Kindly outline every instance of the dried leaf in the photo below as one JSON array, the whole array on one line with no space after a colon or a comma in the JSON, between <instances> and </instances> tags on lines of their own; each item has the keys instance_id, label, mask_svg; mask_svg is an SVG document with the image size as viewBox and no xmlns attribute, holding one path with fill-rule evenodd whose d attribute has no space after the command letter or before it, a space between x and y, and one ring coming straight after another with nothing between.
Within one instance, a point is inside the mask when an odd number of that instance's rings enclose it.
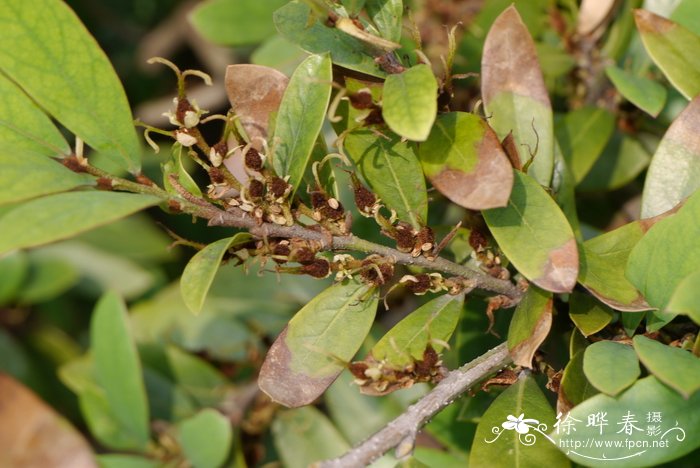
<instances>
[{"instance_id":1,"label":"dried leaf","mask_svg":"<svg viewBox=\"0 0 700 468\"><path fill-rule=\"evenodd\" d=\"M48 467L55 468L97 468L91 448L81 435L51 408L38 398L35 394L8 375L0 374L0 466L5 467L40 468Z\"/></svg>"},{"instance_id":2,"label":"dried leaf","mask_svg":"<svg viewBox=\"0 0 700 468\"><path fill-rule=\"evenodd\" d=\"M485 41L482 59L482 95L490 124L502 140L512 131L519 150L523 167L530 158L530 152L535 156L528 173L544 186L550 186L554 162L553 129L551 105L538 60L534 42L520 16L514 6L509 6L494 22Z\"/></svg>"},{"instance_id":3,"label":"dried leaf","mask_svg":"<svg viewBox=\"0 0 700 468\"><path fill-rule=\"evenodd\" d=\"M262 146L257 138L267 139L270 116L278 111L283 95L289 80L284 74L270 67L248 64L237 64L227 66L225 78L225 88L230 103L240 122L256 149L261 150Z\"/></svg>"},{"instance_id":4,"label":"dried leaf","mask_svg":"<svg viewBox=\"0 0 700 468\"><path fill-rule=\"evenodd\" d=\"M553 303L552 294L531 285L516 309L508 331L508 348L514 363L523 367L532 368L532 361L535 353L547 336L551 328Z\"/></svg>"},{"instance_id":5,"label":"dried leaf","mask_svg":"<svg viewBox=\"0 0 700 468\"><path fill-rule=\"evenodd\" d=\"M513 184L513 171L506 155L495 133L484 120L472 114L458 112L442 114L437 120L426 142L420 146L419 153L424 172L434 186L450 200L468 209L479 210L506 206Z\"/></svg>"}]
</instances>

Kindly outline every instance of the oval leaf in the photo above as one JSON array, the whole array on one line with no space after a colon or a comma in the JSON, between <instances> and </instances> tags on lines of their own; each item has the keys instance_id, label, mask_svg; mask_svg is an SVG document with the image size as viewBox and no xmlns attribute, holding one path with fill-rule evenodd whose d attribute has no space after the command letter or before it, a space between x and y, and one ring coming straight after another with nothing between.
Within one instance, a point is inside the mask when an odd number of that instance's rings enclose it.
<instances>
[{"instance_id":1,"label":"oval leaf","mask_svg":"<svg viewBox=\"0 0 700 468\"><path fill-rule=\"evenodd\" d=\"M585 466L608 467L612 466L635 468L641 466L660 466L700 447L700 434L696 429L700 424L700 412L696 410L700 404L700 393L688 400L661 383L655 377L651 376L638 381L617 399L601 393L573 408L569 416L575 425L570 432L553 433L554 442L575 462ZM647 422L654 414L658 415L659 422ZM648 432L648 426L652 426L652 436Z\"/></svg>"},{"instance_id":2,"label":"oval leaf","mask_svg":"<svg viewBox=\"0 0 700 468\"><path fill-rule=\"evenodd\" d=\"M527 172L542 185L549 186L551 181L554 162L554 143L551 105L538 60L534 42L520 16L514 6L510 6L495 20L486 38L482 59L481 88L486 114L490 116L489 122L501 140L512 132L520 154L521 163L523 167L530 158L528 151L534 153L534 159Z\"/></svg>"},{"instance_id":3,"label":"oval leaf","mask_svg":"<svg viewBox=\"0 0 700 468\"><path fill-rule=\"evenodd\" d=\"M232 237L218 240L208 245L194 255L190 260L183 271L180 281L180 289L184 302L191 311L196 314L200 313L211 285L225 253L233 246L237 244L244 243L250 240L251 236L246 233L238 233Z\"/></svg>"},{"instance_id":4,"label":"oval leaf","mask_svg":"<svg viewBox=\"0 0 700 468\"><path fill-rule=\"evenodd\" d=\"M253 145L258 149L263 149L258 138L268 139L268 127L271 115L278 112L286 88L289 80L284 74L270 67L248 64L236 64L227 66L225 77L225 88L231 106Z\"/></svg>"},{"instance_id":5,"label":"oval leaf","mask_svg":"<svg viewBox=\"0 0 700 468\"><path fill-rule=\"evenodd\" d=\"M565 216L555 202L535 180L519 171L515 171L514 183L508 207L483 210L483 216L496 241L508 258L523 275L542 289L553 292L570 292L575 285L578 272L578 252L573 232Z\"/></svg>"},{"instance_id":6,"label":"oval leaf","mask_svg":"<svg viewBox=\"0 0 700 468\"><path fill-rule=\"evenodd\" d=\"M323 24L328 17L317 18L306 3L295 0L276 11L273 16L274 24L281 35L286 39L307 51L315 54L330 53L333 63L352 70L378 77L383 77L387 75L375 61L373 55L367 52L363 42L338 29Z\"/></svg>"},{"instance_id":7,"label":"oval leaf","mask_svg":"<svg viewBox=\"0 0 700 468\"><path fill-rule=\"evenodd\" d=\"M139 172L141 150L136 135L128 102L121 84L107 57L74 13L65 3L51 0L37 0L29 2L15 2L0 11L0 21L6 25L0 34L3 44L13 44L0 50L0 69L15 81L42 107L66 127L92 147L120 166L134 173Z\"/></svg>"},{"instance_id":8,"label":"oval leaf","mask_svg":"<svg viewBox=\"0 0 700 468\"><path fill-rule=\"evenodd\" d=\"M31 391L7 375L0 373L0 465L8 467L19 467L96 468L97 464L89 444L85 440L82 435Z\"/></svg>"},{"instance_id":9,"label":"oval leaf","mask_svg":"<svg viewBox=\"0 0 700 468\"><path fill-rule=\"evenodd\" d=\"M399 218L408 222L417 230L427 219L428 202L425 181L421 174L420 164L412 146L405 142L401 142L399 136L394 136L390 139L379 137L370 129L357 129L347 134L344 140L343 146L346 152L359 168L363 177L372 189L389 208L395 210Z\"/></svg>"},{"instance_id":10,"label":"oval leaf","mask_svg":"<svg viewBox=\"0 0 700 468\"><path fill-rule=\"evenodd\" d=\"M698 324L700 324L700 270L690 274L680 281L669 301L667 306L667 310L674 313L680 313L688 315ZM3 293L0 293L1 298Z\"/></svg>"},{"instance_id":11,"label":"oval leaf","mask_svg":"<svg viewBox=\"0 0 700 468\"><path fill-rule=\"evenodd\" d=\"M476 430L469 460L469 467L480 467L499 468L547 466L566 467L570 466L563 454L540 433L536 432L535 428L540 429L540 425L544 425L544 430L551 428L555 421L555 414L533 377L526 377L520 379L500 394L482 416ZM513 424L511 420L520 417L528 420L517 427L521 430L526 430L533 435L536 443L524 444L520 443L521 434L511 426L505 429L505 424L509 423Z\"/></svg>"},{"instance_id":12,"label":"oval leaf","mask_svg":"<svg viewBox=\"0 0 700 468\"><path fill-rule=\"evenodd\" d=\"M647 51L656 64L664 73L669 80L687 99L691 99L700 94L700 56L696 53L700 46L700 37L679 24L645 10L634 10L634 17L644 45Z\"/></svg>"},{"instance_id":13,"label":"oval leaf","mask_svg":"<svg viewBox=\"0 0 700 468\"><path fill-rule=\"evenodd\" d=\"M696 220L700 219L700 190L689 198L677 213L655 224L643 238L639 241L630 254L626 270L626 275L630 282L638 288L650 305L661 310L665 308L674 290L685 277L696 270L700 262L700 223Z\"/></svg>"},{"instance_id":14,"label":"oval leaf","mask_svg":"<svg viewBox=\"0 0 700 468\"><path fill-rule=\"evenodd\" d=\"M426 142L420 145L419 154L424 172L434 186L444 195L452 201L468 209L477 210L506 206L513 183L512 167L495 133L484 120L472 114L460 112L441 114L437 119Z\"/></svg>"},{"instance_id":15,"label":"oval leaf","mask_svg":"<svg viewBox=\"0 0 700 468\"><path fill-rule=\"evenodd\" d=\"M666 102L667 92L665 87L659 83L643 76L638 76L621 69L613 65L614 66L608 66L605 70L607 76L622 96L633 104L653 117L656 117L662 110Z\"/></svg>"},{"instance_id":16,"label":"oval leaf","mask_svg":"<svg viewBox=\"0 0 700 468\"><path fill-rule=\"evenodd\" d=\"M535 353L549 333L552 323L552 309L553 303L552 294L544 291L534 286L530 286L527 292L516 308L508 330L508 348L514 363L523 367L532 368L532 361Z\"/></svg>"},{"instance_id":17,"label":"oval leaf","mask_svg":"<svg viewBox=\"0 0 700 468\"><path fill-rule=\"evenodd\" d=\"M50 119L22 89L4 75L0 75L0 108L4 109L0 120L0 139L3 143L3 147L11 149L15 154L34 153L49 156L62 156L69 155L71 150L61 133L53 124Z\"/></svg>"},{"instance_id":18,"label":"oval leaf","mask_svg":"<svg viewBox=\"0 0 700 468\"><path fill-rule=\"evenodd\" d=\"M612 135L615 128L615 116L605 109L585 106L568 113L556 125L556 135L568 167L571 171L576 183L580 182L590 170L600 155Z\"/></svg>"},{"instance_id":19,"label":"oval leaf","mask_svg":"<svg viewBox=\"0 0 700 468\"><path fill-rule=\"evenodd\" d=\"M273 158L274 169L280 177L290 176L289 183L297 190L310 160L314 145L322 127L330 97L332 80L331 63L328 55L312 55L300 64L292 76L282 99L276 121L274 134L275 142Z\"/></svg>"},{"instance_id":20,"label":"oval leaf","mask_svg":"<svg viewBox=\"0 0 700 468\"><path fill-rule=\"evenodd\" d=\"M160 199L149 195L102 192L77 192L53 195L30 201L15 207L0 217L0 254L19 248L32 247L67 238L84 231L113 221L158 203Z\"/></svg>"},{"instance_id":21,"label":"oval leaf","mask_svg":"<svg viewBox=\"0 0 700 468\"><path fill-rule=\"evenodd\" d=\"M595 237L584 242L580 251L580 271L578 281L599 300L614 309L629 312L648 310L652 308L625 275L625 268L631 251L644 234L646 230L641 222L633 222L614 230Z\"/></svg>"},{"instance_id":22,"label":"oval leaf","mask_svg":"<svg viewBox=\"0 0 700 468\"><path fill-rule=\"evenodd\" d=\"M195 7L190 15L190 19L198 32L210 41L219 44L232 46L258 43L274 34L275 30L271 17L274 11L285 4L288 0L210 0L200 3Z\"/></svg>"},{"instance_id":23,"label":"oval leaf","mask_svg":"<svg viewBox=\"0 0 700 468\"><path fill-rule=\"evenodd\" d=\"M427 139L436 116L437 108L437 97L438 85L430 66L423 64L419 64L399 74L392 74L386 79L383 91L382 110L382 115L389 128L399 135L410 140L423 141Z\"/></svg>"},{"instance_id":24,"label":"oval leaf","mask_svg":"<svg viewBox=\"0 0 700 468\"><path fill-rule=\"evenodd\" d=\"M95 307L90 328L91 350L94 360L94 370L99 384L103 387L109 406L122 429L138 440L144 449L150 441L149 418L149 410L139 357L132 335L126 308L122 300L115 293L109 292L103 296Z\"/></svg>"},{"instance_id":25,"label":"oval leaf","mask_svg":"<svg viewBox=\"0 0 700 468\"><path fill-rule=\"evenodd\" d=\"M638 335L633 338L634 348L640 360L649 371L668 386L673 388L686 398L693 394L700 389L700 358L694 355L690 351L665 345L644 336Z\"/></svg>"},{"instance_id":26,"label":"oval leaf","mask_svg":"<svg viewBox=\"0 0 700 468\"><path fill-rule=\"evenodd\" d=\"M588 380L600 391L613 396L617 394L634 383L640 375L639 363L633 348L627 345L611 341L599 341L586 348L583 361L583 370Z\"/></svg>"},{"instance_id":27,"label":"oval leaf","mask_svg":"<svg viewBox=\"0 0 700 468\"><path fill-rule=\"evenodd\" d=\"M232 430L231 423L226 417L216 410L208 408L181 422L178 426L180 443L187 459L196 467L220 467L225 462L232 443Z\"/></svg>"},{"instance_id":28,"label":"oval leaf","mask_svg":"<svg viewBox=\"0 0 700 468\"><path fill-rule=\"evenodd\" d=\"M0 165L2 169L0 173L0 205L17 202L48 194L65 191L81 186L94 185L94 178L86 174L79 174L70 170L53 160L42 155L27 152L21 155L6 150L0 153Z\"/></svg>"},{"instance_id":29,"label":"oval leaf","mask_svg":"<svg viewBox=\"0 0 700 468\"><path fill-rule=\"evenodd\" d=\"M653 157L646 177L642 201L642 209L641 214L643 218L655 216L669 210L700 187L700 95L689 103L685 110L678 115L666 132Z\"/></svg>"},{"instance_id":30,"label":"oval leaf","mask_svg":"<svg viewBox=\"0 0 700 468\"><path fill-rule=\"evenodd\" d=\"M419 360L423 360L426 348L430 346L439 353L443 347L439 342L447 342L456 328L464 302L464 295L451 296L447 293L428 302L408 315L386 333L376 344L370 352L376 361L385 361L386 365L391 368L401 370Z\"/></svg>"},{"instance_id":31,"label":"oval leaf","mask_svg":"<svg viewBox=\"0 0 700 468\"><path fill-rule=\"evenodd\" d=\"M574 291L569 299L569 316L581 333L586 337L598 332L607 326L613 320L613 312L590 295Z\"/></svg>"},{"instance_id":32,"label":"oval leaf","mask_svg":"<svg viewBox=\"0 0 700 468\"><path fill-rule=\"evenodd\" d=\"M261 389L274 400L289 407L303 406L310 403L323 393L345 367L346 363L354 356L368 333L375 316L378 300L376 291L370 291L368 286L349 281L328 287L302 308L290 321L269 350L260 372L258 383Z\"/></svg>"},{"instance_id":33,"label":"oval leaf","mask_svg":"<svg viewBox=\"0 0 700 468\"><path fill-rule=\"evenodd\" d=\"M574 355L566 366L563 373L558 393L557 404L557 413L567 413L575 406L598 393L599 393L592 385L585 376L583 368L583 360L585 350L580 350Z\"/></svg>"},{"instance_id":34,"label":"oval leaf","mask_svg":"<svg viewBox=\"0 0 700 468\"><path fill-rule=\"evenodd\" d=\"M370 18L379 31L381 37L393 42L399 42L401 38L402 28L403 0L367 0L365 3L365 8Z\"/></svg>"},{"instance_id":35,"label":"oval leaf","mask_svg":"<svg viewBox=\"0 0 700 468\"><path fill-rule=\"evenodd\" d=\"M349 449L349 445L328 418L315 407L307 407L278 413L272 424L272 434L275 446L279 453L284 466L290 468L306 468L321 460L333 458L341 455Z\"/></svg>"}]
</instances>

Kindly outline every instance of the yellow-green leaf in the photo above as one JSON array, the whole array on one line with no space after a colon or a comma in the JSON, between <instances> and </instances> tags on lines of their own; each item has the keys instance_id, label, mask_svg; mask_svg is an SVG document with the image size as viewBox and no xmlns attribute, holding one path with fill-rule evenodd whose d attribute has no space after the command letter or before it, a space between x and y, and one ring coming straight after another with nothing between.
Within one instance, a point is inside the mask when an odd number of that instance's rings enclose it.
<instances>
[{"instance_id":1,"label":"yellow-green leaf","mask_svg":"<svg viewBox=\"0 0 700 468\"><path fill-rule=\"evenodd\" d=\"M425 141L430 133L437 111L437 97L438 85L430 66L423 64L419 64L400 73L388 76L384 84L382 107L382 115L389 128L399 135L413 141Z\"/></svg>"},{"instance_id":2,"label":"yellow-green leaf","mask_svg":"<svg viewBox=\"0 0 700 468\"><path fill-rule=\"evenodd\" d=\"M690 351L666 345L638 334L633 340L634 348L640 360L649 371L661 381L673 388L687 398L700 389L700 358L694 355Z\"/></svg>"},{"instance_id":3,"label":"yellow-green leaf","mask_svg":"<svg viewBox=\"0 0 700 468\"><path fill-rule=\"evenodd\" d=\"M508 330L508 348L515 364L532 369L532 361L535 353L548 335L552 325L553 305L552 294L531 285L525 295L519 303L515 311Z\"/></svg>"}]
</instances>

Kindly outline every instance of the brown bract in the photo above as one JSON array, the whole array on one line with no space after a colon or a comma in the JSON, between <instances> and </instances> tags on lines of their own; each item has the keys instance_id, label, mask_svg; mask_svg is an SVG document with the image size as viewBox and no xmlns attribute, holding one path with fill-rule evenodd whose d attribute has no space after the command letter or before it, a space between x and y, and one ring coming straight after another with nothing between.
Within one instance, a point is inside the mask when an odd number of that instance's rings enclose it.
<instances>
[{"instance_id":1,"label":"brown bract","mask_svg":"<svg viewBox=\"0 0 700 468\"><path fill-rule=\"evenodd\" d=\"M653 34L662 35L667 33L676 27L676 23L646 10L638 9L634 9L634 16L637 27L640 32L647 32Z\"/></svg>"},{"instance_id":2,"label":"brown bract","mask_svg":"<svg viewBox=\"0 0 700 468\"><path fill-rule=\"evenodd\" d=\"M487 36L484 46L482 60L482 96L486 105L499 93L510 92L523 96L528 96L540 102L549 107L550 103L537 56L534 42L515 7L511 5L495 20Z\"/></svg>"},{"instance_id":3,"label":"brown bract","mask_svg":"<svg viewBox=\"0 0 700 468\"><path fill-rule=\"evenodd\" d=\"M80 434L69 425L47 405L38 398L28 389L7 375L0 373L0 467L42 468L48 467L57 468L96 468L97 464L90 447Z\"/></svg>"},{"instance_id":4,"label":"brown bract","mask_svg":"<svg viewBox=\"0 0 700 468\"><path fill-rule=\"evenodd\" d=\"M446 168L430 178L431 183L443 194L453 202L468 209L479 210L502 207L507 205L513 185L513 172L507 156L500 143L496 133L486 124L483 138L477 150L478 154L478 161L474 170L468 173L460 170Z\"/></svg>"},{"instance_id":5,"label":"brown bract","mask_svg":"<svg viewBox=\"0 0 700 468\"><path fill-rule=\"evenodd\" d=\"M575 239L572 238L561 246L550 251L548 258L541 276L533 280L534 283L545 290L557 293L564 293L571 292L575 286L579 270L579 257L577 245Z\"/></svg>"},{"instance_id":6,"label":"brown bract","mask_svg":"<svg viewBox=\"0 0 700 468\"><path fill-rule=\"evenodd\" d=\"M287 333L286 326L269 349L260 371L258 382L260 389L269 396L272 400L290 408L300 407L311 403L322 394L332 383L336 379L338 374L320 378L294 372L291 368L291 353L285 341Z\"/></svg>"},{"instance_id":7,"label":"brown bract","mask_svg":"<svg viewBox=\"0 0 700 468\"><path fill-rule=\"evenodd\" d=\"M268 126L270 114L278 110L285 90L289 80L284 74L275 69L259 65L245 64L237 64L227 66L225 78L225 87L228 98L234 111L239 118L242 125L255 147L260 150L259 142L255 141L257 137L267 138L268 132Z\"/></svg>"}]
</instances>

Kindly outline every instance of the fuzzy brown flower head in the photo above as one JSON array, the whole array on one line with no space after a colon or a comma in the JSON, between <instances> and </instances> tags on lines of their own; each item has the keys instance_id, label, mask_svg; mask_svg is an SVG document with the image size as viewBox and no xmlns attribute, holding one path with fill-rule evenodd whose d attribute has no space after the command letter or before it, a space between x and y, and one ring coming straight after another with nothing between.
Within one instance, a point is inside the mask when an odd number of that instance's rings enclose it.
<instances>
[{"instance_id":1,"label":"fuzzy brown flower head","mask_svg":"<svg viewBox=\"0 0 700 468\"><path fill-rule=\"evenodd\" d=\"M414 247L416 242L416 238L412 227L407 223L403 222L399 222L396 227L395 235L395 239L397 244L397 249L402 252L411 252Z\"/></svg>"},{"instance_id":2,"label":"fuzzy brown flower head","mask_svg":"<svg viewBox=\"0 0 700 468\"><path fill-rule=\"evenodd\" d=\"M418 255L422 252L428 252L432 250L435 244L435 237L434 233L431 228L427 226L423 226L417 234L416 239L414 250L414 254Z\"/></svg>"},{"instance_id":3,"label":"fuzzy brown flower head","mask_svg":"<svg viewBox=\"0 0 700 468\"><path fill-rule=\"evenodd\" d=\"M367 213L371 212L377 200L376 195L364 186L359 184L354 187L354 191L355 201L357 208L362 212Z\"/></svg>"},{"instance_id":4,"label":"fuzzy brown flower head","mask_svg":"<svg viewBox=\"0 0 700 468\"><path fill-rule=\"evenodd\" d=\"M323 192L315 191L310 193L312 208L320 215L320 219L325 219L334 221L343 218L345 212L341 203L336 198L328 198Z\"/></svg>"},{"instance_id":5,"label":"fuzzy brown flower head","mask_svg":"<svg viewBox=\"0 0 700 468\"><path fill-rule=\"evenodd\" d=\"M311 264L316 260L315 253L311 248L304 246L299 247L293 247L289 255L291 260L301 264Z\"/></svg>"},{"instance_id":6,"label":"fuzzy brown flower head","mask_svg":"<svg viewBox=\"0 0 700 468\"><path fill-rule=\"evenodd\" d=\"M265 188L264 183L260 181L255 179L251 179L248 188L248 192L251 198L257 199L262 197L264 193Z\"/></svg>"},{"instance_id":7,"label":"fuzzy brown flower head","mask_svg":"<svg viewBox=\"0 0 700 468\"><path fill-rule=\"evenodd\" d=\"M325 278L330 275L331 271L330 263L326 259L318 258L311 263L302 266L301 269L302 272L316 278L320 279Z\"/></svg>"},{"instance_id":8,"label":"fuzzy brown flower head","mask_svg":"<svg viewBox=\"0 0 700 468\"><path fill-rule=\"evenodd\" d=\"M368 365L365 362L359 361L355 362L351 362L348 366L349 371L358 379L366 379L365 371L368 369Z\"/></svg>"},{"instance_id":9,"label":"fuzzy brown flower head","mask_svg":"<svg viewBox=\"0 0 700 468\"><path fill-rule=\"evenodd\" d=\"M469 243L473 250L478 252L483 251L488 245L488 241L486 237L482 232L477 229L472 229L469 236Z\"/></svg>"},{"instance_id":10,"label":"fuzzy brown flower head","mask_svg":"<svg viewBox=\"0 0 700 468\"><path fill-rule=\"evenodd\" d=\"M250 147L245 155L244 162L246 167L251 170L258 172L262 170L263 164L263 160L259 152L254 148Z\"/></svg>"},{"instance_id":11,"label":"fuzzy brown flower head","mask_svg":"<svg viewBox=\"0 0 700 468\"><path fill-rule=\"evenodd\" d=\"M364 120L364 126L375 125L380 125L384 123L384 120L380 108L374 108L370 113Z\"/></svg>"},{"instance_id":12,"label":"fuzzy brown flower head","mask_svg":"<svg viewBox=\"0 0 700 468\"><path fill-rule=\"evenodd\" d=\"M425 350L423 356L423 360L418 360L414 362L414 370L415 374L419 377L429 377L433 375L436 369L435 369L439 364L439 356L437 352L429 345Z\"/></svg>"},{"instance_id":13,"label":"fuzzy brown flower head","mask_svg":"<svg viewBox=\"0 0 700 468\"><path fill-rule=\"evenodd\" d=\"M212 167L209 171L209 176L212 183L216 184L220 184L224 182L225 182L225 178L222 172L219 168L215 167Z\"/></svg>"},{"instance_id":14,"label":"fuzzy brown flower head","mask_svg":"<svg viewBox=\"0 0 700 468\"><path fill-rule=\"evenodd\" d=\"M269 192L276 198L281 198L287 195L291 186L283 179L279 177L274 176L271 181L269 187Z\"/></svg>"},{"instance_id":15,"label":"fuzzy brown flower head","mask_svg":"<svg viewBox=\"0 0 700 468\"><path fill-rule=\"evenodd\" d=\"M355 109L362 110L371 108L373 106L372 95L370 91L365 89L361 89L357 93L349 95L349 99L350 103Z\"/></svg>"},{"instance_id":16,"label":"fuzzy brown flower head","mask_svg":"<svg viewBox=\"0 0 700 468\"><path fill-rule=\"evenodd\" d=\"M284 243L280 242L273 247L272 252L274 256L279 257L284 257L288 258L291 252L291 249L288 242ZM286 263L287 260L280 258L274 258L274 261L279 264Z\"/></svg>"},{"instance_id":17,"label":"fuzzy brown flower head","mask_svg":"<svg viewBox=\"0 0 700 468\"><path fill-rule=\"evenodd\" d=\"M414 294L420 295L425 293L432 287L431 280L430 276L425 273L414 275L415 281L407 281L403 282L406 288Z\"/></svg>"},{"instance_id":18,"label":"fuzzy brown flower head","mask_svg":"<svg viewBox=\"0 0 700 468\"><path fill-rule=\"evenodd\" d=\"M364 268L360 274L362 279L367 283L380 286L388 282L394 274L394 264L384 261L377 262L376 260L368 258L362 261L362 265Z\"/></svg>"},{"instance_id":19,"label":"fuzzy brown flower head","mask_svg":"<svg viewBox=\"0 0 700 468\"><path fill-rule=\"evenodd\" d=\"M179 122L184 122L188 111L195 111L191 104L187 98L177 99L177 103L175 115Z\"/></svg>"}]
</instances>

